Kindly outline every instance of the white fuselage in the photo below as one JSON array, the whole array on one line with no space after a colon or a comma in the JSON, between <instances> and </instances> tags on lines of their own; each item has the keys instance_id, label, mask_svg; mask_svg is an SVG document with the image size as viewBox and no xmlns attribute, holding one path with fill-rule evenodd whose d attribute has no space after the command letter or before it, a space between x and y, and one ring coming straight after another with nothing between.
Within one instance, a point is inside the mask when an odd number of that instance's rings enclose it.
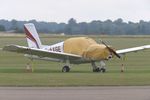
<instances>
[{"instance_id":1,"label":"white fuselage","mask_svg":"<svg viewBox=\"0 0 150 100\"><path fill-rule=\"evenodd\" d=\"M56 52L59 52L64 53L64 42L60 42L49 46L48 45L44 45L43 48L45 50Z\"/></svg>"}]
</instances>

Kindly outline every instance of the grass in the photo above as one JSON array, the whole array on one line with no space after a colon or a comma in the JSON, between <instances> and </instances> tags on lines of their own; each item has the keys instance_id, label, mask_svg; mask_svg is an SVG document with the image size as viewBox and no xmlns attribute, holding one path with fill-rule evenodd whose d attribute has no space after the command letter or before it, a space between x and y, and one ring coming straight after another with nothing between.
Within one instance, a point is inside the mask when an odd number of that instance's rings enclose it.
<instances>
[{"instance_id":1,"label":"grass","mask_svg":"<svg viewBox=\"0 0 150 100\"><path fill-rule=\"evenodd\" d=\"M107 72L105 73L93 73L92 71L91 64L71 65L73 66L70 72L68 73L62 73L61 70L63 64L54 62L40 61L35 60L32 65L34 69L34 73L27 73L25 70L26 63L30 60L26 58L21 54L12 53L1 51L0 52L0 86L123 86L130 86L132 85L137 86L146 85L150 85L150 50L146 50L141 52L135 53L131 53L126 55L126 60L120 60L116 58L110 61L106 62L107 66ZM150 36L140 36L136 37L128 36L120 37L122 36L89 36L97 40L101 38L102 39L117 49L121 49L135 46L139 46L147 44L150 44ZM24 36L10 36L12 37L6 36L1 36L0 39L0 48L1 48L5 45L10 44L27 45ZM42 38L42 43L45 44L50 44L62 41L71 36L64 37L66 36L41 36ZM123 73L120 72L120 67L122 63L125 65L125 72Z\"/></svg>"}]
</instances>

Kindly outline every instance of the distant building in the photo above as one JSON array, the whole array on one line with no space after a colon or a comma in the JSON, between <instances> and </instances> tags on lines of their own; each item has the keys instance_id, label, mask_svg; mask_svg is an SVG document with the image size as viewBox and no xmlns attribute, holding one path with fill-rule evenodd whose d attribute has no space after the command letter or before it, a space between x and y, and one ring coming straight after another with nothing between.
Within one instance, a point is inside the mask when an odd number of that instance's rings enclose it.
<instances>
[{"instance_id":1,"label":"distant building","mask_svg":"<svg viewBox=\"0 0 150 100\"><path fill-rule=\"evenodd\" d=\"M61 36L64 36L66 34L64 33L60 33Z\"/></svg>"}]
</instances>

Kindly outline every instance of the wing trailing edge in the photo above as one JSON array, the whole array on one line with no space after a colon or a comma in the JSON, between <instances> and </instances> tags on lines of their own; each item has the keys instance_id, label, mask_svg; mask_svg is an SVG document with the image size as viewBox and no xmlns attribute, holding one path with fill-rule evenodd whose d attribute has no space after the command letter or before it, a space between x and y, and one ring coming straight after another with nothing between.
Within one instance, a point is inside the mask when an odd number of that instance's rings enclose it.
<instances>
[{"instance_id":1,"label":"wing trailing edge","mask_svg":"<svg viewBox=\"0 0 150 100\"><path fill-rule=\"evenodd\" d=\"M77 60L83 58L81 56L72 54L58 52L54 52L41 49L34 48L24 47L26 46L12 45L8 45L4 47L3 50L6 51L14 52L19 53L33 55L38 56L42 58L43 57L47 57L56 59L65 60L69 59L70 60Z\"/></svg>"}]
</instances>

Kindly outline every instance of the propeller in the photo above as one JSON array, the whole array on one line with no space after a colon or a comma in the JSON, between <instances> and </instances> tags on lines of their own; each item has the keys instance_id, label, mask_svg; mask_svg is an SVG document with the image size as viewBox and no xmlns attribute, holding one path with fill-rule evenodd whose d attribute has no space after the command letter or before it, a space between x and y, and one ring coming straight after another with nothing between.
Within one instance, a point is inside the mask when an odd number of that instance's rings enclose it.
<instances>
[{"instance_id":1,"label":"propeller","mask_svg":"<svg viewBox=\"0 0 150 100\"><path fill-rule=\"evenodd\" d=\"M105 42L101 40L101 43L105 45L109 51L115 55L119 58L121 58L121 56L120 55L116 53L116 51L109 47Z\"/></svg>"}]
</instances>

